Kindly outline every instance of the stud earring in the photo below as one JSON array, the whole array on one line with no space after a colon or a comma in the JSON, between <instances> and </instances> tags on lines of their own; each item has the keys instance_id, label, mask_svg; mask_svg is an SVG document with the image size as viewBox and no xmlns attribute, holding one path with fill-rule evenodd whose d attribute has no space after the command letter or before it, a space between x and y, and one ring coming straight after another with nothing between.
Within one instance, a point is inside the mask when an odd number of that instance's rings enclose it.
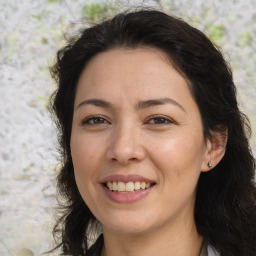
<instances>
[{"instance_id":1,"label":"stud earring","mask_svg":"<svg viewBox=\"0 0 256 256\"><path fill-rule=\"evenodd\" d=\"M212 166L212 164L210 160L207 165L208 165L209 168L213 167Z\"/></svg>"}]
</instances>

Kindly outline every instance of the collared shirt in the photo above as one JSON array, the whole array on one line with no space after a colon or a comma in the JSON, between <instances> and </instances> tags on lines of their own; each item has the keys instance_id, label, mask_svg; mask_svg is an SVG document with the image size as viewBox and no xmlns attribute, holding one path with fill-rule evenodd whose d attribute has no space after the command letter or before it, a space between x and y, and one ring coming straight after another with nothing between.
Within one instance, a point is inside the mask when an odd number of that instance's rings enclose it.
<instances>
[{"instance_id":1,"label":"collared shirt","mask_svg":"<svg viewBox=\"0 0 256 256\"><path fill-rule=\"evenodd\" d=\"M90 248L88 254L88 255L93 256L101 256L101 253L104 241L103 236L102 234L101 234L96 241ZM210 245L207 245L207 242L204 242L201 249L199 256L220 256L220 254L215 251Z\"/></svg>"},{"instance_id":2,"label":"collared shirt","mask_svg":"<svg viewBox=\"0 0 256 256\"><path fill-rule=\"evenodd\" d=\"M199 256L220 256L220 254L215 250L205 241L204 240Z\"/></svg>"}]
</instances>

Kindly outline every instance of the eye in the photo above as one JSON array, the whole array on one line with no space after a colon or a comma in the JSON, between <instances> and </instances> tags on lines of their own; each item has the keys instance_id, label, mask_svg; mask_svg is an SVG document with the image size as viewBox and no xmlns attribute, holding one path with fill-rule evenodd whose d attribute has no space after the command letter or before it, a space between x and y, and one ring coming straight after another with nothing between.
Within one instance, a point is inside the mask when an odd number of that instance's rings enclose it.
<instances>
[{"instance_id":1,"label":"eye","mask_svg":"<svg viewBox=\"0 0 256 256\"><path fill-rule=\"evenodd\" d=\"M151 117L150 120L149 118L147 122L148 124L159 125L165 125L169 124L174 123L171 119L165 116L155 116Z\"/></svg>"},{"instance_id":2,"label":"eye","mask_svg":"<svg viewBox=\"0 0 256 256\"><path fill-rule=\"evenodd\" d=\"M81 122L81 125L94 125L109 124L109 123L104 117L100 116L93 116L89 117L85 119Z\"/></svg>"}]
</instances>

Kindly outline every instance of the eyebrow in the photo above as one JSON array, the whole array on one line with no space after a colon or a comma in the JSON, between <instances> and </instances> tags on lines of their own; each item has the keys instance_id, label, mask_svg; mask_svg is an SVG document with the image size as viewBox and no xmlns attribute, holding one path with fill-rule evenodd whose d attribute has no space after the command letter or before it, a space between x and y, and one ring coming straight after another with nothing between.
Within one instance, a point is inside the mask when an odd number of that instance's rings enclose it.
<instances>
[{"instance_id":1,"label":"eyebrow","mask_svg":"<svg viewBox=\"0 0 256 256\"><path fill-rule=\"evenodd\" d=\"M171 104L176 106L180 108L183 112L187 112L186 111L182 105L173 99L166 97L165 98L153 99L143 101L139 101L135 106L135 110L140 110L151 107L161 105L167 104ZM93 105L95 106L110 109L115 107L111 104L111 103L101 99L89 99L84 101L83 101L78 105L76 109L77 109L85 105Z\"/></svg>"},{"instance_id":2,"label":"eyebrow","mask_svg":"<svg viewBox=\"0 0 256 256\"><path fill-rule=\"evenodd\" d=\"M152 99L144 101L142 101L138 102L135 106L135 109L140 110L150 107L159 105L170 104L174 105L178 107L184 112L186 112L186 111L182 105L176 101L170 98L166 97L164 98L156 99Z\"/></svg>"},{"instance_id":3,"label":"eyebrow","mask_svg":"<svg viewBox=\"0 0 256 256\"><path fill-rule=\"evenodd\" d=\"M104 108L113 108L112 104L104 100L100 99L87 99L89 100L82 101L77 107L77 109L81 107L81 106L88 105L92 105Z\"/></svg>"}]
</instances>

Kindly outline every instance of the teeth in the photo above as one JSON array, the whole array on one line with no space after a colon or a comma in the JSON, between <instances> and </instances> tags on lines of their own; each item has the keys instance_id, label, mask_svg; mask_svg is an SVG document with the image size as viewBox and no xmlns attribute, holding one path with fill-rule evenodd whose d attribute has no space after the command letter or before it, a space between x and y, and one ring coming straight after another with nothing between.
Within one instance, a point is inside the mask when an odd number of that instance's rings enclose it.
<instances>
[{"instance_id":1,"label":"teeth","mask_svg":"<svg viewBox=\"0 0 256 256\"><path fill-rule=\"evenodd\" d=\"M138 181L133 184L135 184L134 188L135 186L135 190L139 190L140 188L140 182Z\"/></svg>"},{"instance_id":2,"label":"teeth","mask_svg":"<svg viewBox=\"0 0 256 256\"><path fill-rule=\"evenodd\" d=\"M113 182L113 185L112 190L117 191L118 189L118 187L117 182Z\"/></svg>"},{"instance_id":3,"label":"teeth","mask_svg":"<svg viewBox=\"0 0 256 256\"><path fill-rule=\"evenodd\" d=\"M124 189L128 192L130 192L134 191L134 183L132 182L128 182L127 184L126 182L125 188L127 189Z\"/></svg>"},{"instance_id":4,"label":"teeth","mask_svg":"<svg viewBox=\"0 0 256 256\"><path fill-rule=\"evenodd\" d=\"M113 184L111 182L107 182L107 187L111 190L113 190Z\"/></svg>"},{"instance_id":5,"label":"teeth","mask_svg":"<svg viewBox=\"0 0 256 256\"><path fill-rule=\"evenodd\" d=\"M118 182L117 188L118 192L125 192L126 188L126 186L124 182Z\"/></svg>"},{"instance_id":6,"label":"teeth","mask_svg":"<svg viewBox=\"0 0 256 256\"><path fill-rule=\"evenodd\" d=\"M124 192L131 192L136 191L141 189L143 190L149 188L151 184L146 182L141 182L137 181L135 182L131 182L131 181L126 183L122 182L118 182L114 181L115 182L107 182L106 185L109 189L113 191Z\"/></svg>"}]
</instances>

